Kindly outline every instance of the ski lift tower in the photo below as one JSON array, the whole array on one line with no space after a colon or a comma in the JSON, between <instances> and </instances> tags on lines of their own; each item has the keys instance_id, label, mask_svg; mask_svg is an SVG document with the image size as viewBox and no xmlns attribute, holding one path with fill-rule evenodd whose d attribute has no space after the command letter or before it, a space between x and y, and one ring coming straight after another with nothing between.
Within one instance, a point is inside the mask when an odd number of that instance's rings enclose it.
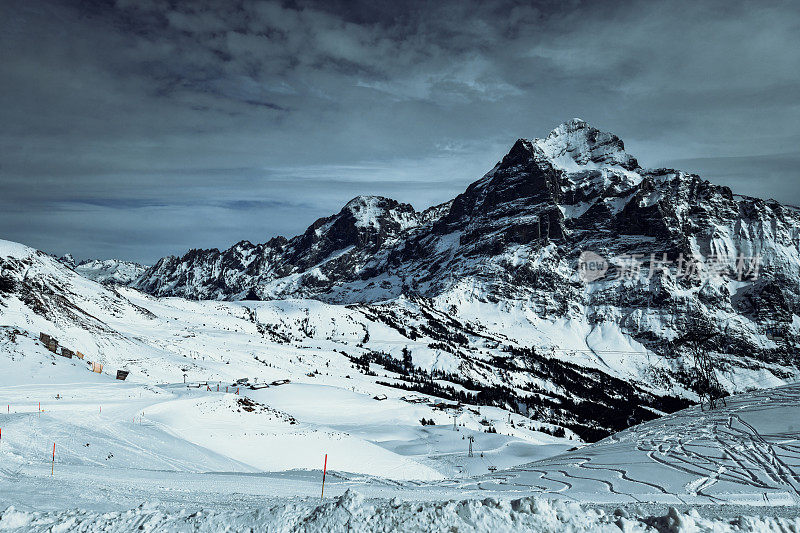
<instances>
[{"instance_id":1,"label":"ski lift tower","mask_svg":"<svg viewBox=\"0 0 800 533\"><path fill-rule=\"evenodd\" d=\"M468 457L473 457L473 448L474 436L470 435L469 437L468 435L469 444Z\"/></svg>"}]
</instances>

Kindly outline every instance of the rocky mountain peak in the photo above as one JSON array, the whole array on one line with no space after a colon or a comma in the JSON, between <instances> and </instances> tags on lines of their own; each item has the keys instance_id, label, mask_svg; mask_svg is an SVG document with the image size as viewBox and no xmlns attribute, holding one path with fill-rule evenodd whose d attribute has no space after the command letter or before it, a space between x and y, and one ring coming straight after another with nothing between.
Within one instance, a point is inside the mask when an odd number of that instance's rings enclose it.
<instances>
[{"instance_id":1,"label":"rocky mountain peak","mask_svg":"<svg viewBox=\"0 0 800 533\"><path fill-rule=\"evenodd\" d=\"M353 217L356 227L378 229L386 221L392 221L405 228L416 224L416 214L412 205L400 203L392 199L380 196L361 195L352 199L345 205L340 214L347 213Z\"/></svg>"},{"instance_id":2,"label":"rocky mountain peak","mask_svg":"<svg viewBox=\"0 0 800 533\"><path fill-rule=\"evenodd\" d=\"M68 253L66 253L66 254L59 258L58 257L58 261L65 265L70 266L68 267L73 268L75 267L77 263L72 254Z\"/></svg>"},{"instance_id":3,"label":"rocky mountain peak","mask_svg":"<svg viewBox=\"0 0 800 533\"><path fill-rule=\"evenodd\" d=\"M554 165L565 170L578 170L582 167L589 166L618 166L628 170L634 170L640 167L637 160L625 151L624 144L622 140L614 134L598 130L579 118L574 118L554 128L545 139L536 139L534 142Z\"/></svg>"}]
</instances>

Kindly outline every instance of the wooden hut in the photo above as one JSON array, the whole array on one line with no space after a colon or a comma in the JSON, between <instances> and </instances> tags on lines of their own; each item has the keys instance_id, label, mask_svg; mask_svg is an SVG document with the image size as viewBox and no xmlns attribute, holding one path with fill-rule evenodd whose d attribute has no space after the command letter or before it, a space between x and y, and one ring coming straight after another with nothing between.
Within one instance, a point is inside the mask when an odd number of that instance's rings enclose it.
<instances>
[{"instance_id":1,"label":"wooden hut","mask_svg":"<svg viewBox=\"0 0 800 533\"><path fill-rule=\"evenodd\" d=\"M57 339L51 337L49 341L47 346L48 350L54 353L57 353L59 344L57 340Z\"/></svg>"}]
</instances>

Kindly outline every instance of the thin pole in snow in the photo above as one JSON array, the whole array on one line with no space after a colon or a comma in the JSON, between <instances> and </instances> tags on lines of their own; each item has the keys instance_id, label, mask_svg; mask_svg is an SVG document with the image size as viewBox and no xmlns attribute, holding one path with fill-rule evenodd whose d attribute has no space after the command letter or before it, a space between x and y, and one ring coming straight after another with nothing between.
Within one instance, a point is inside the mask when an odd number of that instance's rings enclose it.
<instances>
[{"instance_id":1,"label":"thin pole in snow","mask_svg":"<svg viewBox=\"0 0 800 533\"><path fill-rule=\"evenodd\" d=\"M55 451L55 442L53 445L52 459L51 470L51 477L52 477L54 473L54 469Z\"/></svg>"},{"instance_id":2,"label":"thin pole in snow","mask_svg":"<svg viewBox=\"0 0 800 533\"><path fill-rule=\"evenodd\" d=\"M321 499L324 499L324 486L326 474L327 464L327 454L325 454L324 460L323 475L322 482L322 486Z\"/></svg>"}]
</instances>

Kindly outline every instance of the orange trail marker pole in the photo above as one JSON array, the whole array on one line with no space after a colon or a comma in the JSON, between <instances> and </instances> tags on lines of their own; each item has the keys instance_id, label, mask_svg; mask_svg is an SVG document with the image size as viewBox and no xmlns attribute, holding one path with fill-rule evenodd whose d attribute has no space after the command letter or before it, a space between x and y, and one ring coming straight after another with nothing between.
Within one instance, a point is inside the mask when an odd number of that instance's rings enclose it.
<instances>
[{"instance_id":1,"label":"orange trail marker pole","mask_svg":"<svg viewBox=\"0 0 800 533\"><path fill-rule=\"evenodd\" d=\"M52 461L51 468L51 477L53 476L54 470L55 449L55 444L54 442L53 447Z\"/></svg>"},{"instance_id":2,"label":"orange trail marker pole","mask_svg":"<svg viewBox=\"0 0 800 533\"><path fill-rule=\"evenodd\" d=\"M327 454L325 454L324 462L323 475L322 482L322 486L321 499L324 499L324 486L326 474L327 464Z\"/></svg>"}]
</instances>

